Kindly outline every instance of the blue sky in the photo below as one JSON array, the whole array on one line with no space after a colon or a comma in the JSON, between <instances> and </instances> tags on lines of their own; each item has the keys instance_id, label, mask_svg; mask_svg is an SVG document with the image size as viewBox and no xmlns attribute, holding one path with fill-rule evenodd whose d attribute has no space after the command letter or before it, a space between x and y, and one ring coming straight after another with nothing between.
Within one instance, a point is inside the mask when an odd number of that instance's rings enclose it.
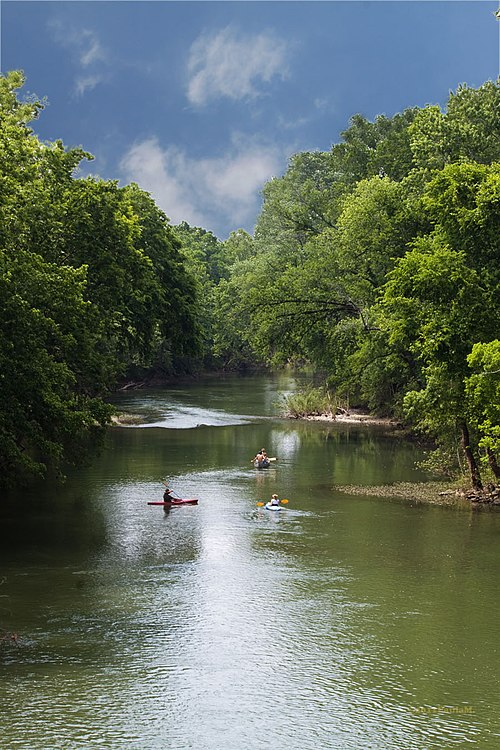
<instances>
[{"instance_id":1,"label":"blue sky","mask_svg":"<svg viewBox=\"0 0 500 750\"><path fill-rule=\"evenodd\" d=\"M475 87L499 74L499 23L493 15L499 4L493 0L391 0L239 2L195 2L76 0L72 2L1 0L1 70L23 69L27 77L26 91L48 99L48 105L33 129L44 140L62 139L67 146L82 146L96 157L83 171L125 183L135 181L152 195L174 224L184 220L212 231L222 239L239 226L252 231L260 206L263 183L285 171L290 154L306 150L328 150L357 111L370 119L381 113L391 116L407 107L446 102L449 92L463 82Z\"/></svg>"}]
</instances>

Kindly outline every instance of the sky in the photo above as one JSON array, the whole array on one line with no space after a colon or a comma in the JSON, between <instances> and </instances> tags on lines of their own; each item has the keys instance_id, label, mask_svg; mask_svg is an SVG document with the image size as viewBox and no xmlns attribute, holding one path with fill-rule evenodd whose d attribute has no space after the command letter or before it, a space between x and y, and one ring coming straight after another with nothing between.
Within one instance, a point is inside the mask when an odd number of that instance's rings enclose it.
<instances>
[{"instance_id":1,"label":"sky","mask_svg":"<svg viewBox=\"0 0 500 750\"><path fill-rule=\"evenodd\" d=\"M46 107L32 128L43 141L62 140L67 147L81 146L96 158L82 164L81 173L116 180L122 185L135 182L148 191L174 224L184 221L208 229L222 239L240 227L252 232L262 204L262 188L266 182L285 173L290 155L304 150L329 151L356 112L372 120L379 114L391 116L408 107L438 104L444 108L450 92L463 83L476 87L499 76L500 23L495 17L497 0L428 0L250 1L80 0L0 0L0 72L22 69L28 79L22 94L46 98Z\"/></svg>"}]
</instances>

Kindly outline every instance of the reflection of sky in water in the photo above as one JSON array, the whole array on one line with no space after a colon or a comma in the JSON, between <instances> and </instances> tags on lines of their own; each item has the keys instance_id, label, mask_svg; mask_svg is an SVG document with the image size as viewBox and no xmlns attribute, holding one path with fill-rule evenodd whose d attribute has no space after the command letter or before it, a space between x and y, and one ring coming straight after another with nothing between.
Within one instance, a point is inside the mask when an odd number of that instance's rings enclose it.
<instances>
[{"instance_id":1,"label":"reflection of sky in water","mask_svg":"<svg viewBox=\"0 0 500 750\"><path fill-rule=\"evenodd\" d=\"M278 453L280 458L293 458L300 448L301 439L298 431L292 432L285 432L273 430L272 435L272 441L274 450Z\"/></svg>"},{"instance_id":2,"label":"reflection of sky in water","mask_svg":"<svg viewBox=\"0 0 500 750\"><path fill-rule=\"evenodd\" d=\"M252 421L251 417L227 413L223 411L200 408L192 406L186 407L176 406L172 406L167 409L165 414L159 416L153 420L137 426L142 427L163 427L171 429L189 429L204 425L209 426L226 426L231 425L246 424Z\"/></svg>"}]
</instances>

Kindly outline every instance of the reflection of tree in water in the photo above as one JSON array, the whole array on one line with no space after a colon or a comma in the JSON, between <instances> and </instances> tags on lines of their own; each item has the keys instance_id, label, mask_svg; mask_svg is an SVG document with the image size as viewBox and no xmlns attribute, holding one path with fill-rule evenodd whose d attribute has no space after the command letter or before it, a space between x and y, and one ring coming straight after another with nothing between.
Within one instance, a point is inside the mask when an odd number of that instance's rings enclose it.
<instances>
[{"instance_id":1,"label":"reflection of tree in water","mask_svg":"<svg viewBox=\"0 0 500 750\"><path fill-rule=\"evenodd\" d=\"M286 464L298 485L352 484L369 485L405 480L420 481L428 477L416 468L416 464L423 456L422 450L403 435L376 425L366 426L311 422L295 423L286 426L280 433L275 429L272 443L277 447L278 457L277 469L282 470ZM281 457L281 444L288 452L286 456Z\"/></svg>"},{"instance_id":2,"label":"reflection of tree in water","mask_svg":"<svg viewBox=\"0 0 500 750\"><path fill-rule=\"evenodd\" d=\"M276 479L276 470L270 468L264 469L255 469L256 480L257 484L261 486L269 482L273 483Z\"/></svg>"},{"instance_id":3,"label":"reflection of tree in water","mask_svg":"<svg viewBox=\"0 0 500 750\"><path fill-rule=\"evenodd\" d=\"M0 648L3 646L14 645L18 645L18 637L17 633L8 631L1 627L0 628ZM12 614L11 610L1 606L0 611L0 615L4 612L7 614ZM5 576L0 580L0 586L4 585L7 579ZM7 594L6 598L10 598Z\"/></svg>"}]
</instances>

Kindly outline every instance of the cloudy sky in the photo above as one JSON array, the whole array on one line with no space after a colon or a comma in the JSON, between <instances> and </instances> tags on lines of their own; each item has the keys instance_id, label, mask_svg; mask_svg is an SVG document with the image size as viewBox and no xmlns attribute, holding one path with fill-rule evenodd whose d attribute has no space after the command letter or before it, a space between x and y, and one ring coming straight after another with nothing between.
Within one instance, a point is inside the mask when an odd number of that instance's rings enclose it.
<instances>
[{"instance_id":1,"label":"cloudy sky","mask_svg":"<svg viewBox=\"0 0 500 750\"><path fill-rule=\"evenodd\" d=\"M47 107L33 127L42 140L62 139L67 146L81 145L96 157L83 171L125 183L135 181L152 195L174 224L184 220L210 230L222 238L240 226L251 232L261 205L261 188L268 179L284 173L290 154L305 150L328 150L357 111L372 120L380 112L390 116L407 107L446 102L449 92L463 82L474 87L499 75L500 24L493 15L499 6L497 0L366 0L274 2L150 1L100 0L50 1L1 0L1 72L22 68L28 78L25 91L47 99Z\"/></svg>"}]
</instances>

